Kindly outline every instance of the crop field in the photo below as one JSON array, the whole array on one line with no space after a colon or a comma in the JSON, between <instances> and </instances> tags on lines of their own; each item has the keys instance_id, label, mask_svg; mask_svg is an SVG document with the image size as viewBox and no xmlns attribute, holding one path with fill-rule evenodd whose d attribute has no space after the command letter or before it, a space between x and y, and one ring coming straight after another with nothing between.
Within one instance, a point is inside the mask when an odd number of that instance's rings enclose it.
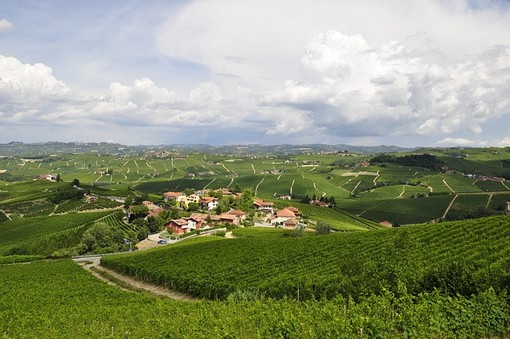
<instances>
[{"instance_id":1,"label":"crop field","mask_svg":"<svg viewBox=\"0 0 510 339\"><path fill-rule=\"evenodd\" d=\"M487 206L489 202L489 195L480 195L476 194L478 195L459 195L455 201L452 207L452 208L456 208L462 210L467 210L474 209L481 206Z\"/></svg>"},{"instance_id":2,"label":"crop field","mask_svg":"<svg viewBox=\"0 0 510 339\"><path fill-rule=\"evenodd\" d=\"M58 244L62 237L69 236L73 241L77 240L70 234L77 234L85 230L85 227L108 216L112 212L100 212L96 213L78 213L55 216L49 216L26 218L21 218L7 221L0 223L0 254L4 255L15 249L20 249L28 254L44 254L49 255L48 250L54 248L58 250L59 246L69 245L65 242Z\"/></svg>"},{"instance_id":3,"label":"crop field","mask_svg":"<svg viewBox=\"0 0 510 339\"><path fill-rule=\"evenodd\" d=\"M250 189L262 198L274 198L282 195L335 197L339 205L349 206L350 211L359 214L375 204L385 208L389 205L390 211L372 208L363 215L377 221L393 218L395 202L389 201L383 204L380 200L396 200L403 203L402 208L407 214L409 204L404 200L430 193L451 193L504 192L509 191L510 184L490 181L477 181L461 175L460 172L489 175L510 175L510 154L507 149L486 149L448 150L433 149L425 151L438 156L458 174L441 173L420 167L408 167L390 163L362 167L357 164L363 160L370 160L371 156L356 154L348 156L340 156L332 154L302 154L280 157L237 157L221 155L192 153L174 158L159 159L148 156L119 156L94 153L78 154L63 154L36 159L24 159L16 157L0 158L0 180L4 179L19 181L31 179L43 174L60 174L65 183L76 179L94 191L102 190L103 195L131 196L146 193L158 195L166 191L182 191L187 188L204 189L232 188L239 184L241 190ZM28 184L25 191L19 189L15 192L10 190L11 184L0 186L0 207L18 202L19 213L32 216L53 214L52 206L42 203L49 195L42 187L56 183L39 183L41 190L35 191ZM411 223L432 220L438 215L436 207L431 209L430 219L420 211L415 211L416 219L411 212L398 220ZM57 213L66 212L66 206L58 206ZM29 207L32 200L34 208ZM74 210L68 205L69 211Z\"/></svg>"},{"instance_id":4,"label":"crop field","mask_svg":"<svg viewBox=\"0 0 510 339\"><path fill-rule=\"evenodd\" d=\"M482 191L489 192L508 191L508 188L509 184L506 184L506 187L502 182L492 181L478 181L474 184Z\"/></svg>"},{"instance_id":5,"label":"crop field","mask_svg":"<svg viewBox=\"0 0 510 339\"><path fill-rule=\"evenodd\" d=\"M452 195L443 195L441 196L434 196L414 199L366 200L360 199L356 201L343 201L338 207L368 219L383 221L388 221L399 224L419 223L432 221L441 217L446 210L453 197Z\"/></svg>"},{"instance_id":6,"label":"crop field","mask_svg":"<svg viewBox=\"0 0 510 339\"><path fill-rule=\"evenodd\" d=\"M0 324L3 336L9 338L31 337L40 338L68 338L71 332L74 338L104 338L108 337L161 338L169 337L202 338L223 338L227 337L256 338L298 337L303 338L336 337L358 337L360 332L370 336L385 335L389 337L401 337L404 332L419 337L464 337L473 336L477 337L506 335L509 319L505 298L489 290L471 298L443 296L437 293L427 293L417 297L405 294L373 296L357 302L339 297L332 300L306 301L284 300L243 300L243 296L225 301L211 301L181 302L168 300L142 293L124 291L100 281L71 261L42 261L19 265L0 265L0 307L1 311ZM24 282L13 289L12 281Z\"/></svg>"},{"instance_id":7,"label":"crop field","mask_svg":"<svg viewBox=\"0 0 510 339\"><path fill-rule=\"evenodd\" d=\"M358 297L368 290L376 293L383 293L382 287L397 292L397 280L405 284L407 290L417 294L438 288L446 293L459 293L467 296L491 287L497 290L506 289L507 271L510 267L510 251L507 245L510 240L509 216L503 216L477 220L405 227L374 232L362 232L299 238L250 238L228 239L174 248L168 247L140 253L103 257L102 262L117 271L188 293L211 299L223 299L239 290L247 291L277 298L290 297L302 300L313 298L333 298L337 295ZM442 282L440 276L464 274L452 285ZM200 262L208 262L205 267ZM436 275L438 280L430 279Z\"/></svg>"}]
</instances>

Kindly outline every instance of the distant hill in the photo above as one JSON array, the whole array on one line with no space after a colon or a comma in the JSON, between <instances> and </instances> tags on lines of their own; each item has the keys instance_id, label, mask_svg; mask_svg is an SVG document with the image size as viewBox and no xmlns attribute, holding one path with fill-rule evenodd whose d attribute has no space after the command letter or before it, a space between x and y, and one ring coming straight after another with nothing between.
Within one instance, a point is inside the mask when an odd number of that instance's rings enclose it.
<instances>
[{"instance_id":1,"label":"distant hill","mask_svg":"<svg viewBox=\"0 0 510 339\"><path fill-rule=\"evenodd\" d=\"M13 141L5 144L0 144L0 156L8 156L41 157L53 154L86 153L95 152L100 154L117 155L128 155L139 154L150 151L164 150L183 153L207 153L237 155L259 154L278 155L308 153L351 152L372 154L377 153L411 151L415 149L384 145L378 146L354 146L342 144L337 145L315 144L291 145L292 144L272 145L250 144L228 145L184 144L156 145L144 145L128 146L123 144L102 142L97 143L75 142L54 142L26 143Z\"/></svg>"}]
</instances>

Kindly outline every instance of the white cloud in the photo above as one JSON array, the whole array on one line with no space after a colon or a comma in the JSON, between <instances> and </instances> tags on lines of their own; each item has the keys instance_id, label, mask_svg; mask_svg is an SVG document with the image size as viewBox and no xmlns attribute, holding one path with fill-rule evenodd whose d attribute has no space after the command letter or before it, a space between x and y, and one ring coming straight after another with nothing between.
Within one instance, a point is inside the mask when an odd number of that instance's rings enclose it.
<instances>
[{"instance_id":1,"label":"white cloud","mask_svg":"<svg viewBox=\"0 0 510 339\"><path fill-rule=\"evenodd\" d=\"M0 32L7 32L11 30L13 26L12 25L9 21L5 19L1 19L0 22Z\"/></svg>"},{"instance_id":2,"label":"white cloud","mask_svg":"<svg viewBox=\"0 0 510 339\"><path fill-rule=\"evenodd\" d=\"M463 138L454 138L448 137L441 140L436 143L437 145L450 146L473 146L471 147L477 146L482 147L487 145L487 142L482 140L474 140Z\"/></svg>"},{"instance_id":3,"label":"white cloud","mask_svg":"<svg viewBox=\"0 0 510 339\"><path fill-rule=\"evenodd\" d=\"M68 92L68 88L63 82L56 79L53 75L53 70L45 65L39 63L31 65L29 64L23 64L15 58L7 57L0 55L0 97L8 97L11 102L20 103L28 102L42 98L51 99L57 99Z\"/></svg>"},{"instance_id":4,"label":"white cloud","mask_svg":"<svg viewBox=\"0 0 510 339\"><path fill-rule=\"evenodd\" d=\"M455 63L451 62L430 63L409 51L406 47L396 41L373 49L361 36L348 36L339 32L330 30L315 37L308 45L301 62L303 70L300 81L287 81L281 90L269 93L261 104L284 106L308 112L317 127L325 128L331 134L353 133L359 135L426 135L447 134L466 131L477 134L481 134L483 122L510 112L510 102L508 95L510 88L510 46L497 46L479 55L474 55L472 61Z\"/></svg>"},{"instance_id":5,"label":"white cloud","mask_svg":"<svg viewBox=\"0 0 510 339\"><path fill-rule=\"evenodd\" d=\"M506 137L500 140L495 141L494 144L495 146L506 147L510 147L510 137Z\"/></svg>"},{"instance_id":6,"label":"white cloud","mask_svg":"<svg viewBox=\"0 0 510 339\"><path fill-rule=\"evenodd\" d=\"M101 27L69 32L62 41L73 41L84 50L60 49L56 55L75 52L59 59L43 58L65 81L55 78L52 68L42 64L25 65L14 58L0 57L0 118L3 123L33 124L54 121L59 124L78 122L94 127L122 128L126 126L148 130L154 126L168 129L172 136L190 131L204 137L216 132L215 140L270 140L274 142L299 141L320 142L354 141L391 143L395 140L417 140L432 144L439 142L466 142L474 133L477 140L503 140L502 132L488 137L487 127L508 123L510 110L510 11L494 2L458 0L405 1L395 0L376 2L370 0L350 1L323 0L319 2L286 0L272 1L190 0L160 11L151 6L151 13L159 13L149 29L138 31L134 29L150 15L144 12L134 21L121 15L103 22ZM36 41L37 50L51 50L57 42ZM14 47L21 30L6 35ZM119 58L115 52L103 53L104 48L111 45L117 47L111 50L130 57ZM158 30L156 22L167 13L171 13ZM74 92L78 86L89 90L88 94ZM148 41L142 46L129 40ZM153 41L157 41L157 51L152 50ZM76 60L76 65L62 60ZM189 60L192 64L174 60Z\"/></svg>"}]
</instances>

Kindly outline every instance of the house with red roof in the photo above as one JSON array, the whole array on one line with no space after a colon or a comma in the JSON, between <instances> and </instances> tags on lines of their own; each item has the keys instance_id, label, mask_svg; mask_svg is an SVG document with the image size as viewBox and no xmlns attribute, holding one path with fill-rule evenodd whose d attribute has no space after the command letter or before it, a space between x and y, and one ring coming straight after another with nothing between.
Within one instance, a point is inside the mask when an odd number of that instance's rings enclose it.
<instances>
[{"instance_id":1,"label":"house with red roof","mask_svg":"<svg viewBox=\"0 0 510 339\"><path fill-rule=\"evenodd\" d=\"M297 227L299 223L299 217L301 214L297 208L293 207L288 207L277 211L273 216L271 220L271 224L278 226L289 228L293 228L293 229Z\"/></svg>"},{"instance_id":2,"label":"house with red roof","mask_svg":"<svg viewBox=\"0 0 510 339\"><path fill-rule=\"evenodd\" d=\"M165 202L170 201L174 201L178 202L179 201L186 196L182 193L184 192L177 192L169 191L171 192L167 192L163 193L163 199Z\"/></svg>"},{"instance_id":3,"label":"house with red roof","mask_svg":"<svg viewBox=\"0 0 510 339\"><path fill-rule=\"evenodd\" d=\"M214 197L202 197L200 202L201 206L204 209L211 210L216 209L219 203L218 199Z\"/></svg>"},{"instance_id":4,"label":"house with red roof","mask_svg":"<svg viewBox=\"0 0 510 339\"><path fill-rule=\"evenodd\" d=\"M202 221L196 219L192 217L188 217L186 218L174 219L172 220L166 225L165 226L168 231L171 229L173 234L181 234L190 232L201 228Z\"/></svg>"},{"instance_id":5,"label":"house with red roof","mask_svg":"<svg viewBox=\"0 0 510 339\"><path fill-rule=\"evenodd\" d=\"M267 212L273 214L274 212L274 203L272 202L263 201L263 199L254 199L253 204L255 208L259 211Z\"/></svg>"}]
</instances>

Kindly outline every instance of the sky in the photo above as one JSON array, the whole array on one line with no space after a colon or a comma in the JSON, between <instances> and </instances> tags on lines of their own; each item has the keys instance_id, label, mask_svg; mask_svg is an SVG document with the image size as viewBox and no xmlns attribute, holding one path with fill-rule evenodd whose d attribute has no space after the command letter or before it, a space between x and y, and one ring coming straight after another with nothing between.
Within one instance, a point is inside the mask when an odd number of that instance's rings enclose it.
<instances>
[{"instance_id":1,"label":"sky","mask_svg":"<svg viewBox=\"0 0 510 339\"><path fill-rule=\"evenodd\" d=\"M116 142L126 144L292 144L321 143L328 144L422 146L510 146L510 1L496 0L174 0L133 1L0 0L0 144L12 141L35 142L53 141Z\"/></svg>"}]
</instances>

